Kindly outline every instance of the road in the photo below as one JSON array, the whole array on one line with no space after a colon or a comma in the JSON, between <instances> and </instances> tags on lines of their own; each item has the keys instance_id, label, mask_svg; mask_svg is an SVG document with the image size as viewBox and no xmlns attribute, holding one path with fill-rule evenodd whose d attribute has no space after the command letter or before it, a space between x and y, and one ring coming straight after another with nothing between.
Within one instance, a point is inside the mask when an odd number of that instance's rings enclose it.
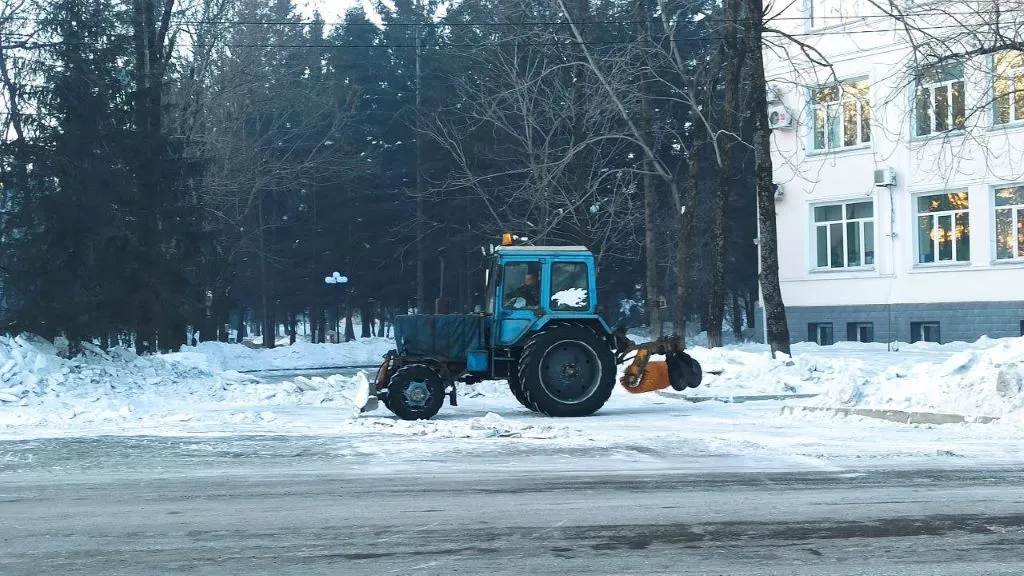
<instances>
[{"instance_id":1,"label":"road","mask_svg":"<svg viewBox=\"0 0 1024 576\"><path fill-rule=\"evenodd\" d=\"M454 454L415 461L388 454L362 458L347 451L343 437L106 438L0 442L0 575L215 574L276 575L489 574L586 574L815 575L972 575L1019 574L1024 538L1024 473L1021 468L919 467L826 468L712 457L610 458L594 453L516 455Z\"/></svg>"}]
</instances>

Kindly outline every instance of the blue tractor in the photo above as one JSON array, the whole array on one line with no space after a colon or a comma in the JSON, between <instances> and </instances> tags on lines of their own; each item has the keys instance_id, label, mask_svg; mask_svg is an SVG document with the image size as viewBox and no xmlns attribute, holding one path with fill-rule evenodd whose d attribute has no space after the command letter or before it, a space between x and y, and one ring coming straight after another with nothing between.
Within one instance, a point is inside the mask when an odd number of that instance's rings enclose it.
<instances>
[{"instance_id":1,"label":"blue tractor","mask_svg":"<svg viewBox=\"0 0 1024 576\"><path fill-rule=\"evenodd\" d=\"M457 406L456 385L506 379L511 392L522 405L534 411L556 417L587 416L599 410L609 398L616 383L617 365L633 360L619 381L631 393L647 392L671 386L678 390L699 386L702 375L700 364L684 352L682 340L675 336L637 345L626 336L624 327L613 331L598 314L594 255L580 246L513 246L507 233L501 246L493 249L486 275L486 309L474 314L419 314L398 316L394 322L396 349L387 354L370 389L394 414L406 420L429 419L439 411L446 397ZM665 361L649 361L654 354L665 355Z\"/></svg>"}]
</instances>

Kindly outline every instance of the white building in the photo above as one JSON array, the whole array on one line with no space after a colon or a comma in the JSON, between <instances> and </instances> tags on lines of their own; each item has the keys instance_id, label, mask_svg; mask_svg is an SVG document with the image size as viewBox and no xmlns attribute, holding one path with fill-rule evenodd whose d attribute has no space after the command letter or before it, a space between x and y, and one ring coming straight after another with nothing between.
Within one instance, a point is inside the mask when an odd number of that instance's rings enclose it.
<instances>
[{"instance_id":1,"label":"white building","mask_svg":"<svg viewBox=\"0 0 1024 576\"><path fill-rule=\"evenodd\" d=\"M770 25L808 44L808 51L784 39L765 49L767 77L778 98L769 107L777 124L773 132L781 284L792 340L949 341L1024 335L1024 54L1003 52L964 59L948 58L988 26L993 11L978 11L978 4L910 3L908 22L921 31L909 35L906 26L862 0L807 0L806 4L794 3ZM1024 14L1019 10L1002 15L1002 29L1020 36ZM831 65L809 64L808 53ZM929 46L916 51L909 39Z\"/></svg>"}]
</instances>

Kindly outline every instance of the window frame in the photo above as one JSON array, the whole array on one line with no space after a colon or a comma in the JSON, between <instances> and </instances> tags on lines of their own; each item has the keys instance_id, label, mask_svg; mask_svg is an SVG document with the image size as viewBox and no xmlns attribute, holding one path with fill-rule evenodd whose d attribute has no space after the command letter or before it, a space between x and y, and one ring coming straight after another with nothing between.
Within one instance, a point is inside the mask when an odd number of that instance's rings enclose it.
<instances>
[{"instance_id":1,"label":"window frame","mask_svg":"<svg viewBox=\"0 0 1024 576\"><path fill-rule=\"evenodd\" d=\"M992 126L998 128L1024 125L1024 106L1022 106L1022 113L1020 118L1013 118L1020 102L1024 99L1024 91L1017 90L1013 86L1018 82L1024 83L1024 61L1021 62L1021 66L1007 69L1011 73L1006 80L1009 88L1007 110L1009 120L1005 122L1000 122L1000 98L997 90L996 83L999 76L998 59L1001 54L1009 54L1018 51L1012 50L1006 50L992 55L990 61L990 93L992 105ZM1020 52L1021 58L1024 59L1024 52Z\"/></svg>"},{"instance_id":2,"label":"window frame","mask_svg":"<svg viewBox=\"0 0 1024 576\"><path fill-rule=\"evenodd\" d=\"M968 189L959 189L950 191L936 192L923 192L912 196L912 225L914 232L913 244L914 256L914 267L933 267L970 265L974 254L971 247L970 229L971 209L970 193ZM930 216L932 220L931 231L937 230L939 216L950 216L953 233L951 250L952 260L940 260L939 235L932 239L933 248L936 259L930 262L921 261L920 218L925 215ZM947 196L953 194L963 194L967 196L967 208L961 209L943 210L935 212L920 212L919 202L921 198L936 196ZM956 217L958 213L966 214L968 219L968 258L962 261L957 258Z\"/></svg>"},{"instance_id":3,"label":"window frame","mask_svg":"<svg viewBox=\"0 0 1024 576\"><path fill-rule=\"evenodd\" d=\"M847 325L847 331L848 341L864 343L870 343L875 341L874 336L874 322L849 322ZM868 331L868 340L860 340L860 330L865 327Z\"/></svg>"},{"instance_id":4,"label":"window frame","mask_svg":"<svg viewBox=\"0 0 1024 576\"><path fill-rule=\"evenodd\" d=\"M808 337L810 341L815 343L820 346L830 346L835 344L835 335L833 322L812 322L808 324ZM827 329L830 335L829 342L823 344L822 331L823 329Z\"/></svg>"},{"instance_id":5,"label":"window frame","mask_svg":"<svg viewBox=\"0 0 1024 576\"><path fill-rule=\"evenodd\" d=\"M996 206L997 193L1002 190L1013 188L1024 189L1024 185L1020 184L1008 185L991 187L992 211L992 247L993 261L997 263L1019 263L1024 262L1024 251L1022 247L1024 243L1024 203L1005 206ZM1014 240L1013 245L1015 254L1009 258L1000 258L998 240L998 217L1000 211L1011 211L1011 228L1014 234Z\"/></svg>"},{"instance_id":6,"label":"window frame","mask_svg":"<svg viewBox=\"0 0 1024 576\"><path fill-rule=\"evenodd\" d=\"M942 344L941 331L941 323L938 321L911 321L911 343L925 342L929 342L938 344ZM924 328L934 326L936 333L937 339L933 341L924 339ZM920 333L920 337L918 336L918 332Z\"/></svg>"},{"instance_id":7,"label":"window frame","mask_svg":"<svg viewBox=\"0 0 1024 576\"><path fill-rule=\"evenodd\" d=\"M916 78L912 86L911 97L911 133L913 139L926 139L950 135L966 133L966 109L967 99L966 68L963 62L956 61L936 66L925 66L920 68L915 72ZM947 127L944 131L936 129L935 116L935 96L937 87L947 88L948 99L947 104ZM933 71L959 65L960 73L957 78L935 82L923 83L923 76ZM928 110L929 124L927 133L920 133L920 120L921 112L918 107L921 89L929 89L929 106ZM960 96L964 109L963 123L957 127L953 94L953 85L960 82Z\"/></svg>"},{"instance_id":8,"label":"window frame","mask_svg":"<svg viewBox=\"0 0 1024 576\"><path fill-rule=\"evenodd\" d=\"M876 207L874 198L864 200L854 199L816 203L810 205L810 216L811 238L810 271L817 272L858 271L875 269L876 263L875 255L876 240L875 235ZM835 224L841 224L843 239L842 253L843 257L843 266L836 267L832 266L831 240L832 236L831 226ZM848 226L853 223L858 225L860 240L859 250L861 264L856 265L849 265L849 253ZM840 206L842 219L819 222L815 219L815 208ZM818 265L818 228L825 228L827 243L827 263L824 267ZM847 205L871 203L871 217L852 218L848 217ZM864 232L866 223L871 223L871 232L872 260L870 264L866 263L867 257L867 240L869 235Z\"/></svg>"},{"instance_id":9,"label":"window frame","mask_svg":"<svg viewBox=\"0 0 1024 576\"><path fill-rule=\"evenodd\" d=\"M585 260L573 260L558 259L550 261L547 272L548 292L546 309L553 313L588 313L595 309L594 294L594 290L590 283L591 272L590 263ZM559 266L579 266L582 270L582 280L584 288L586 291L586 304L582 307L566 308L556 307L553 299L556 293L555 278L555 269Z\"/></svg>"},{"instance_id":10,"label":"window frame","mask_svg":"<svg viewBox=\"0 0 1024 576\"><path fill-rule=\"evenodd\" d=\"M871 82L868 74L845 78L832 83L819 85L808 89L807 95L810 131L809 136L809 149L811 154L825 154L867 148L871 146L873 139L872 129L873 111L871 93ZM847 135L845 123L845 104L850 100L854 101L857 126L855 142L848 145L844 143ZM839 127L838 143L831 143L830 119L829 108L835 108ZM820 91L830 89L837 89L839 99L819 102L816 97ZM823 147L817 147L818 114L820 110L824 110L823 139ZM864 83L865 97L860 98L849 93L851 88L860 83ZM866 126L864 116L865 106L867 111ZM863 139L866 132L867 140Z\"/></svg>"},{"instance_id":11,"label":"window frame","mask_svg":"<svg viewBox=\"0 0 1024 576\"><path fill-rule=\"evenodd\" d=\"M536 259L511 259L506 261L500 266L501 272L501 277L500 296L502 303L502 309L506 311L525 311L532 312L544 309L544 297L543 288L545 281L545 268L543 259L538 258ZM505 305L507 298L508 287L505 283L509 280L508 269L511 266L523 266L527 268L527 273L530 272L531 267L535 267L537 278L538 303L534 306L526 306L522 308L511 308ZM517 287L512 287L513 292Z\"/></svg>"}]
</instances>

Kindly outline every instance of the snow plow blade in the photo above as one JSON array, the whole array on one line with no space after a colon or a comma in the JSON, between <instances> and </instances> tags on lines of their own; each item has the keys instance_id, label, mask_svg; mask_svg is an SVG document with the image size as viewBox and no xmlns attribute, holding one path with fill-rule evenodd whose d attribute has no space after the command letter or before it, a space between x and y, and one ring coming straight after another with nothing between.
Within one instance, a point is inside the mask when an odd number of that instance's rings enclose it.
<instances>
[{"instance_id":1,"label":"snow plow blade","mask_svg":"<svg viewBox=\"0 0 1024 576\"><path fill-rule=\"evenodd\" d=\"M392 354L385 355L383 363L378 369L377 373L373 381L367 381L367 392L366 399L361 408L362 413L374 411L379 408L381 393L386 394L387 387L390 377L392 358Z\"/></svg>"}]
</instances>

